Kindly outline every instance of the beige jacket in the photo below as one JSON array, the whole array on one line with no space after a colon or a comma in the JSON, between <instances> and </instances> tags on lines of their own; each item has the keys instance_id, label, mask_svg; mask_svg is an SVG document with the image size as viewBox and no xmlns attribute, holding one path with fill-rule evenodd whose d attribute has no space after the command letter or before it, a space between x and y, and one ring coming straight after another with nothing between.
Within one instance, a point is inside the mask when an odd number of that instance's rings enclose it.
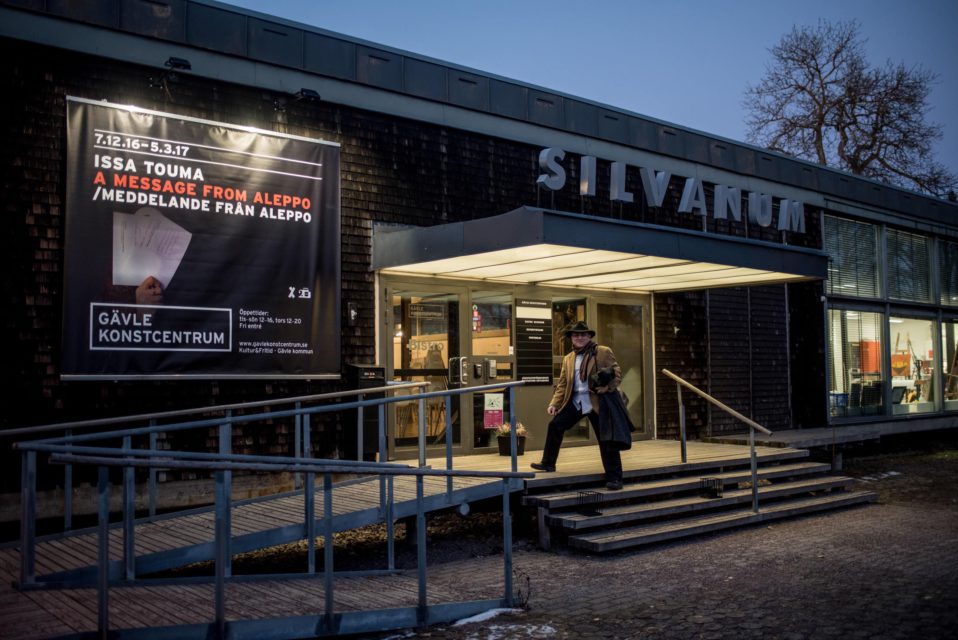
<instances>
[{"instance_id":1,"label":"beige jacket","mask_svg":"<svg viewBox=\"0 0 958 640\"><path fill-rule=\"evenodd\" d=\"M609 392L616 389L621 381L622 377L622 372L610 348L599 345L596 352L596 357L590 360L587 372L587 378L599 369L612 367L615 373L615 377L607 386L590 389L590 400L593 408L598 414L599 410L599 402L597 394ZM576 353L572 350L563 359L560 374L555 386L554 394L549 405L561 410L571 399L574 390L575 360Z\"/></svg>"}]
</instances>

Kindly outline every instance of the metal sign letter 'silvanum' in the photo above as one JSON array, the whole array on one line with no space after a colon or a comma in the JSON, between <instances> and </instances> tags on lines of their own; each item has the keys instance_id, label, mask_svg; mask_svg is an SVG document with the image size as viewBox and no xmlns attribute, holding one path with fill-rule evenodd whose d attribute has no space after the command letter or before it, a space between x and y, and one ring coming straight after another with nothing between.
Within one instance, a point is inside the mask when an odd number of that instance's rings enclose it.
<instances>
[{"instance_id":1,"label":"metal sign letter 'silvanum'","mask_svg":"<svg viewBox=\"0 0 958 640\"><path fill-rule=\"evenodd\" d=\"M775 210L777 204L777 230L806 233L803 202L773 195L746 191L749 223L764 227L771 226L776 217ZM538 176L537 184L550 190L557 191L563 189L566 183L567 173L562 163L566 155L564 150L550 146L539 152L539 166L543 173ZM742 220L743 189L714 183L712 202L713 218L726 220L730 217L737 222ZM672 174L666 171L659 171L649 167L638 167L646 203L651 207L662 207ZM689 177L685 179L677 212L703 216L709 215L704 181L695 177ZM625 162L612 161L610 173L610 199L615 202L630 203L634 201L634 194L626 190L626 174L628 166ZM583 155L580 161L579 193L583 196L595 197L597 176L597 160L595 156Z\"/></svg>"}]
</instances>

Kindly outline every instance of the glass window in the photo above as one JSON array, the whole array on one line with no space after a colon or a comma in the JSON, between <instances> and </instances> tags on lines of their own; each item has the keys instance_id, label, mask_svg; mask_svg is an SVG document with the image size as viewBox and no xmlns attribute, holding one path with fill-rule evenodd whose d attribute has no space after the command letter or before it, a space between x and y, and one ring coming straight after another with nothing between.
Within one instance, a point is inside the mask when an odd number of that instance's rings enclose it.
<instances>
[{"instance_id":1,"label":"glass window","mask_svg":"<svg viewBox=\"0 0 958 640\"><path fill-rule=\"evenodd\" d=\"M920 302L931 302L930 238L892 229L888 229L887 234L888 295L892 298Z\"/></svg>"},{"instance_id":2,"label":"glass window","mask_svg":"<svg viewBox=\"0 0 958 640\"><path fill-rule=\"evenodd\" d=\"M944 409L949 410L958 410L958 321L944 321L942 325L943 377L944 397Z\"/></svg>"},{"instance_id":3,"label":"glass window","mask_svg":"<svg viewBox=\"0 0 958 640\"><path fill-rule=\"evenodd\" d=\"M510 294L504 292L476 291L472 293L471 319L472 355L476 357L508 356L512 354L511 330L512 310L512 298Z\"/></svg>"},{"instance_id":4,"label":"glass window","mask_svg":"<svg viewBox=\"0 0 958 640\"><path fill-rule=\"evenodd\" d=\"M953 306L958 306L958 243L939 241L939 267L941 286L941 304Z\"/></svg>"},{"instance_id":5,"label":"glass window","mask_svg":"<svg viewBox=\"0 0 958 640\"><path fill-rule=\"evenodd\" d=\"M572 349L571 339L564 335L566 328L580 320L585 320L586 306L585 299L577 298L575 299L553 299L552 311L553 333L553 351L554 363L557 368L561 363L562 357ZM554 375L558 376L558 367Z\"/></svg>"},{"instance_id":6,"label":"glass window","mask_svg":"<svg viewBox=\"0 0 958 640\"><path fill-rule=\"evenodd\" d=\"M880 297L878 261L878 228L874 225L829 216L825 216L825 229L824 248L829 257L827 286L829 294L837 295L876 298Z\"/></svg>"},{"instance_id":7,"label":"glass window","mask_svg":"<svg viewBox=\"0 0 958 640\"><path fill-rule=\"evenodd\" d=\"M609 346L613 351L622 370L622 379L619 388L624 395L630 417L639 432L645 431L644 385L643 381L644 363L643 318L643 309L642 305L606 304L599 303L597 307L597 338L600 343Z\"/></svg>"},{"instance_id":8,"label":"glass window","mask_svg":"<svg viewBox=\"0 0 958 640\"><path fill-rule=\"evenodd\" d=\"M889 337L891 341L891 374L892 388L891 401L894 414L927 412L934 410L934 388L933 381L934 363L933 322L929 320L895 317L889 317L890 326Z\"/></svg>"},{"instance_id":9,"label":"glass window","mask_svg":"<svg viewBox=\"0 0 958 640\"><path fill-rule=\"evenodd\" d=\"M836 417L867 415L883 414L882 336L883 314L862 311L831 309L829 316L830 414Z\"/></svg>"}]
</instances>

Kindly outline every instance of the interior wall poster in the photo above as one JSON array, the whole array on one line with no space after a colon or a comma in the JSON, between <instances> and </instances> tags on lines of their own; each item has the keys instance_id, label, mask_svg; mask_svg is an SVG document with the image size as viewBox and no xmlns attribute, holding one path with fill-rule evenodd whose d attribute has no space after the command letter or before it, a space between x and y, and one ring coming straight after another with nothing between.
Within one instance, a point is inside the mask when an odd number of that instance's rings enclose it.
<instances>
[{"instance_id":1,"label":"interior wall poster","mask_svg":"<svg viewBox=\"0 0 958 640\"><path fill-rule=\"evenodd\" d=\"M66 379L179 378L328 378L340 375L340 213L339 144L172 114L70 97L67 104L67 173L62 377Z\"/></svg>"}]
</instances>

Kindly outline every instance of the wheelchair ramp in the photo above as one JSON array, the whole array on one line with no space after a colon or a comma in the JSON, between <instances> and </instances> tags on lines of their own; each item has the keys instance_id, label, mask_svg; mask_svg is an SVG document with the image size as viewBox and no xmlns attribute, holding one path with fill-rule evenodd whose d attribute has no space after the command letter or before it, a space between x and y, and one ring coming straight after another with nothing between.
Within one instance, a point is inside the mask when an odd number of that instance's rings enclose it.
<instances>
[{"instance_id":1,"label":"wheelchair ramp","mask_svg":"<svg viewBox=\"0 0 958 640\"><path fill-rule=\"evenodd\" d=\"M215 510L211 507L138 521L134 531L135 564L134 575L140 576L195 563L214 559ZM304 491L295 492L233 503L231 517L231 555L306 539ZM36 546L36 584L47 586L58 585L71 586L90 584L96 578L97 538L95 530L85 530L64 535L39 539ZM332 490L333 532L339 532L385 521L381 500L381 479L369 477L335 483ZM451 492L446 478L426 477L423 484L425 512L444 509L502 494L502 481L497 479L459 476L451 478ZM401 476L394 479L393 519L397 520L416 515L416 483L413 477ZM110 539L111 576L121 578L124 560L123 527L118 523L111 526ZM322 531L323 511L322 482L316 485L315 515L318 531ZM513 491L521 491L522 481L514 481Z\"/></svg>"}]
</instances>

